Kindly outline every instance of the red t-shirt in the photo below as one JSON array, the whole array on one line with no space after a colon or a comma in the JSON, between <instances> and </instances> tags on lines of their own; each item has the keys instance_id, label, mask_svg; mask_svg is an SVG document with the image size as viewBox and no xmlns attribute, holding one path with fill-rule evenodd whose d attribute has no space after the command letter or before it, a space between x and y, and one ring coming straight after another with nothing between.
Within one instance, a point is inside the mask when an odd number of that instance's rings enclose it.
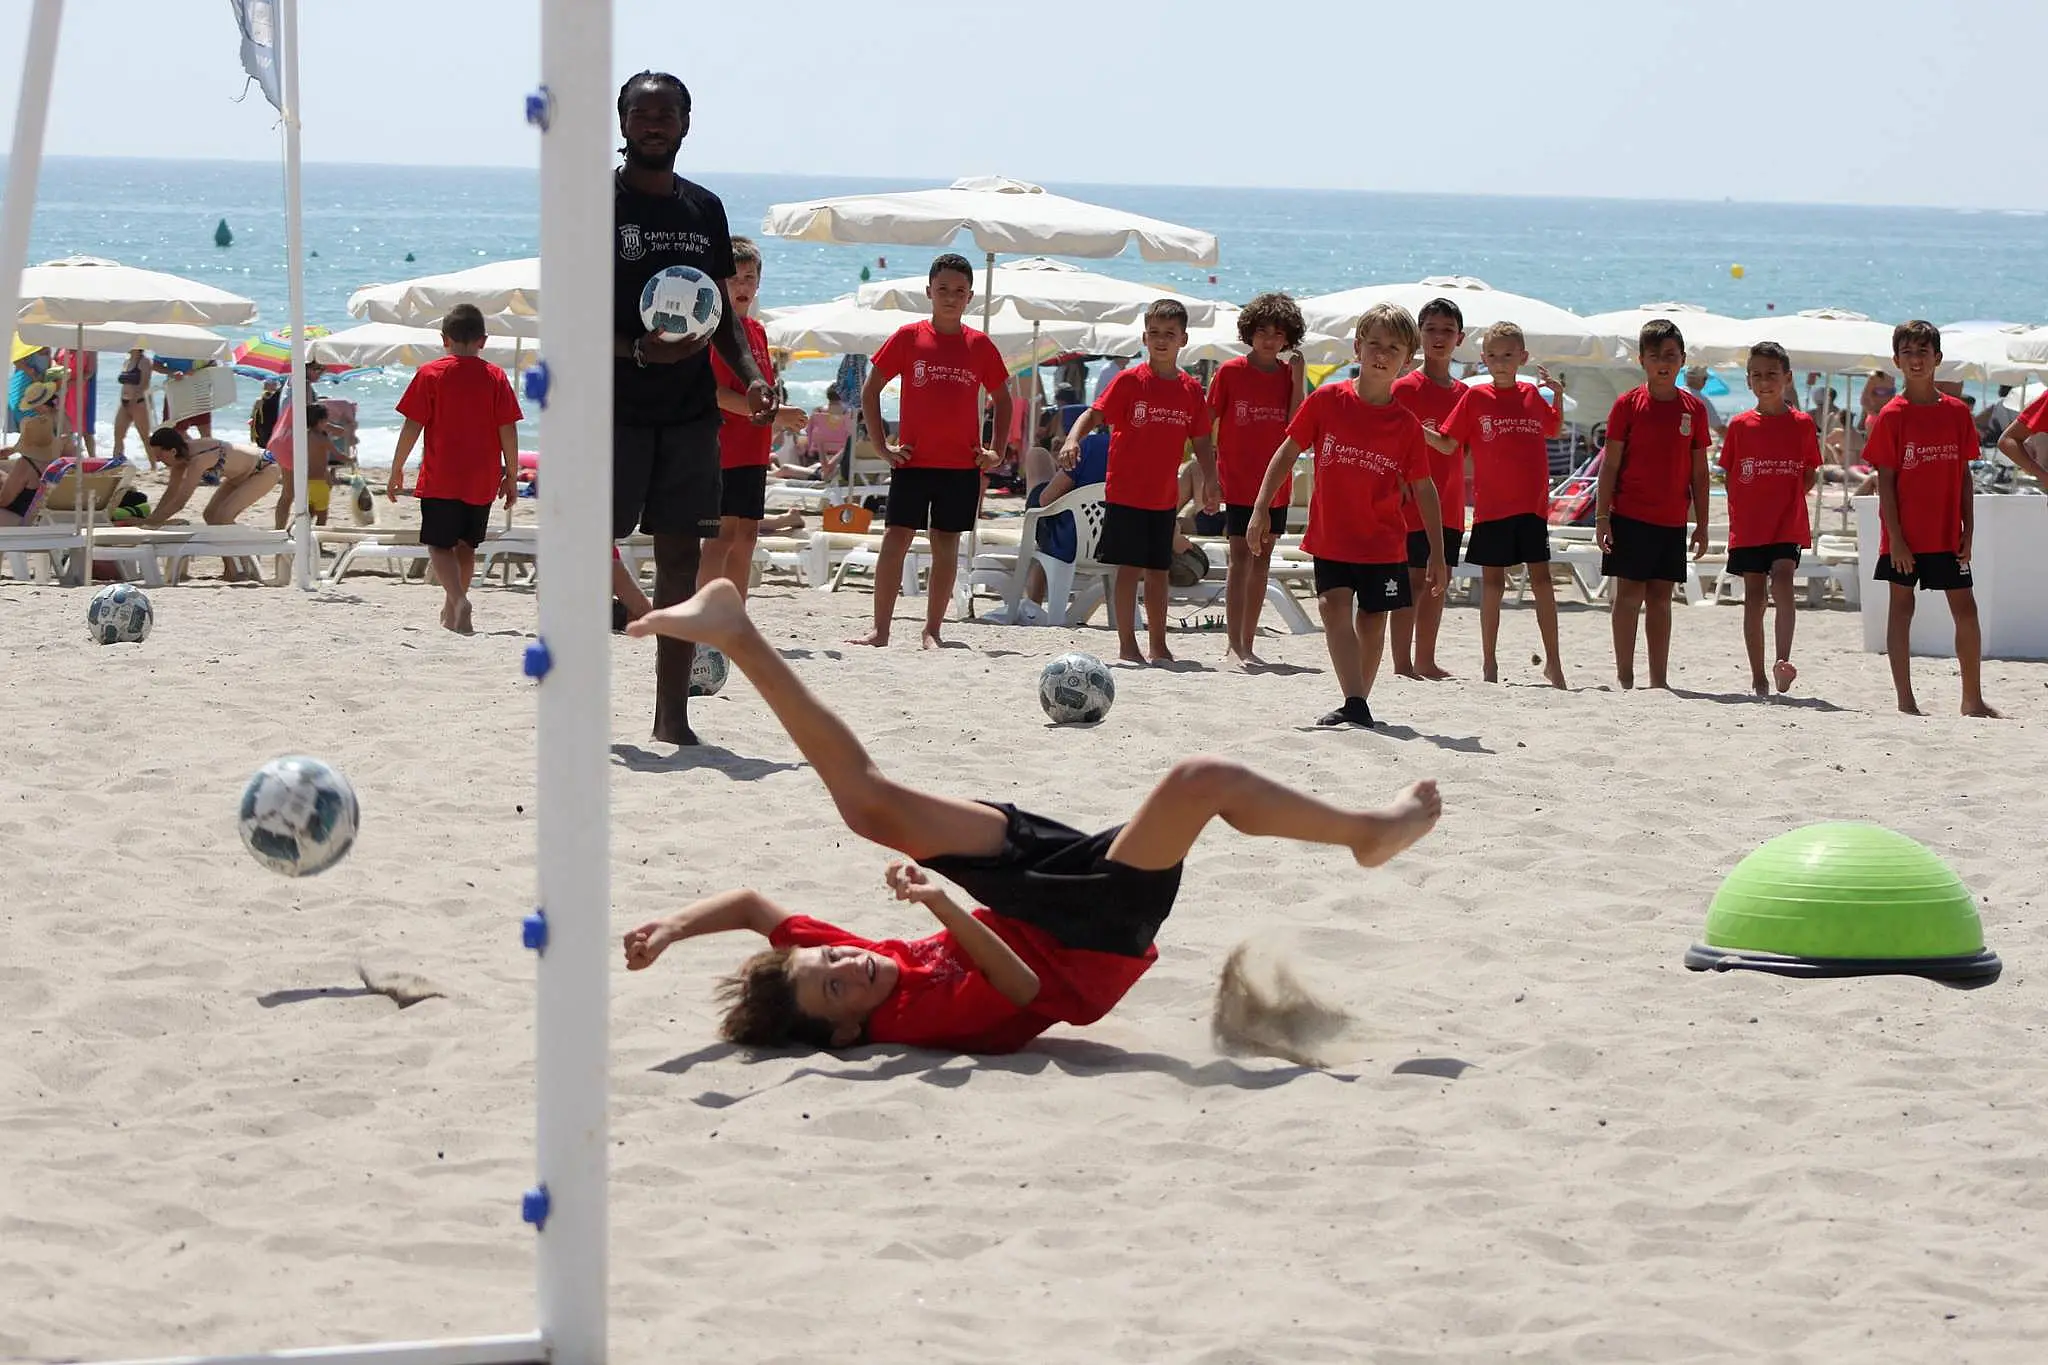
<instances>
[{"instance_id":1,"label":"red t-shirt","mask_svg":"<svg viewBox=\"0 0 2048 1365\"><path fill-rule=\"evenodd\" d=\"M522 421L523 413L503 370L478 356L444 356L418 369L396 407L401 416L419 422L424 429L422 463L415 490L418 497L451 499L474 505L490 505L503 488L504 462L499 428Z\"/></svg>"},{"instance_id":2,"label":"red t-shirt","mask_svg":"<svg viewBox=\"0 0 2048 1365\"><path fill-rule=\"evenodd\" d=\"M887 380L902 377L897 441L911 452L905 468L974 469L981 446L980 390L1000 393L1008 382L1008 371L996 346L981 332L965 326L956 334L939 333L930 321L920 321L900 328L872 357L872 370Z\"/></svg>"},{"instance_id":3,"label":"red t-shirt","mask_svg":"<svg viewBox=\"0 0 2048 1365\"><path fill-rule=\"evenodd\" d=\"M1397 402L1374 406L1360 398L1352 380L1324 386L1307 395L1290 425L1288 436L1314 457L1315 476L1304 548L1313 557L1358 564L1407 564L1406 529L1401 509L1403 486L1431 478L1420 420Z\"/></svg>"},{"instance_id":4,"label":"red t-shirt","mask_svg":"<svg viewBox=\"0 0 2048 1365\"><path fill-rule=\"evenodd\" d=\"M2030 431L2036 434L2048 433L2048 394L2044 394L2026 409L2021 415L2021 420Z\"/></svg>"},{"instance_id":5,"label":"red t-shirt","mask_svg":"<svg viewBox=\"0 0 2048 1365\"><path fill-rule=\"evenodd\" d=\"M1104 496L1106 501L1148 510L1173 510L1179 506L1178 474L1189 440L1208 434L1210 422L1207 401L1198 381L1183 371L1161 378L1147 362L1119 372L1093 405L1112 429Z\"/></svg>"},{"instance_id":6,"label":"red t-shirt","mask_svg":"<svg viewBox=\"0 0 2048 1365\"><path fill-rule=\"evenodd\" d=\"M1932 404L1911 404L1903 394L1890 400L1871 422L1864 450L1865 459L1875 468L1895 470L1899 521L1912 554L1955 553L1960 551L1963 489L1969 476L1969 462L1979 455L1977 430L1968 405L1945 394ZM1881 539L1880 556L1890 554L1891 546L1888 528Z\"/></svg>"},{"instance_id":7,"label":"red t-shirt","mask_svg":"<svg viewBox=\"0 0 2048 1365\"><path fill-rule=\"evenodd\" d=\"M1743 412L1729 421L1718 461L1726 476L1730 549L1787 543L1803 547L1812 541L1807 499L1807 476L1821 465L1817 426L1808 414L1791 407L1781 415L1767 416L1755 411Z\"/></svg>"},{"instance_id":8,"label":"red t-shirt","mask_svg":"<svg viewBox=\"0 0 2048 1365\"><path fill-rule=\"evenodd\" d=\"M773 424L754 423L749 416L721 410L720 461L721 469L736 469L770 465L774 437ZM753 317L741 317L744 334L762 378L772 386L775 378L765 327ZM747 385L713 347L711 354L715 381L722 390L745 394Z\"/></svg>"},{"instance_id":9,"label":"red t-shirt","mask_svg":"<svg viewBox=\"0 0 2048 1365\"><path fill-rule=\"evenodd\" d=\"M1392 386L1394 399L1424 424L1434 422L1439 432L1447 432L1446 424L1457 408L1467 387L1454 381L1449 387L1438 386L1421 370L1413 370L1397 379ZM1437 489L1443 528L1464 530L1466 507L1465 453L1461 450L1447 455L1427 446L1432 481ZM1404 503L1404 524L1408 531L1423 530L1419 506L1411 499Z\"/></svg>"},{"instance_id":10,"label":"red t-shirt","mask_svg":"<svg viewBox=\"0 0 2048 1365\"><path fill-rule=\"evenodd\" d=\"M1609 446L1625 445L1612 508L1615 514L1658 526L1685 526L1688 514L1694 452L1710 445L1709 417L1703 401L1683 388L1669 401L1654 400L1645 385L1621 395L1609 413L1606 440Z\"/></svg>"},{"instance_id":11,"label":"red t-shirt","mask_svg":"<svg viewBox=\"0 0 2048 1365\"><path fill-rule=\"evenodd\" d=\"M1475 523L1531 514L1546 516L1549 503L1549 470L1546 440L1559 430L1560 416L1536 385L1520 381L1505 389L1490 383L1467 386L1465 396L1442 433L1471 447L1475 488Z\"/></svg>"},{"instance_id":12,"label":"red t-shirt","mask_svg":"<svg viewBox=\"0 0 2048 1365\"><path fill-rule=\"evenodd\" d=\"M1257 369L1247 357L1234 357L1219 366L1211 382L1206 401L1216 425L1216 449L1223 501L1247 507L1255 503L1274 452L1286 439L1290 400L1295 390L1292 369L1283 365L1270 372ZM1291 498L1291 468L1276 497L1274 506L1285 505Z\"/></svg>"},{"instance_id":13,"label":"red t-shirt","mask_svg":"<svg viewBox=\"0 0 2048 1365\"><path fill-rule=\"evenodd\" d=\"M1000 994L948 930L917 940L872 941L809 916L792 916L776 926L769 939L777 948L850 945L885 955L898 963L899 984L865 1022L864 1041L981 1053L1015 1052L1055 1023L1084 1025L1102 1018L1157 959L1156 947L1137 957L1067 948L1035 926L978 908L975 916L992 929L1039 976L1040 991L1029 1007L1019 1008Z\"/></svg>"}]
</instances>

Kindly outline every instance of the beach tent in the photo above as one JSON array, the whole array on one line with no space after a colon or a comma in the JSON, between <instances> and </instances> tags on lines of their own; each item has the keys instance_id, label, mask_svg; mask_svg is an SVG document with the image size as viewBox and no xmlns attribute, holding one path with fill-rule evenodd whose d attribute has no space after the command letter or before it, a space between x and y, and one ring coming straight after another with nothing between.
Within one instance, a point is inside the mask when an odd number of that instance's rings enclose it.
<instances>
[{"instance_id":1,"label":"beach tent","mask_svg":"<svg viewBox=\"0 0 2048 1365\"><path fill-rule=\"evenodd\" d=\"M1653 319L1664 318L1678 325L1684 338L1689 364L1711 368L1746 363L1748 347L1769 335L1756 324L1712 313L1699 305L1665 301L1591 316L1584 320L1624 362L1635 364L1641 328Z\"/></svg>"},{"instance_id":2,"label":"beach tent","mask_svg":"<svg viewBox=\"0 0 2048 1365\"><path fill-rule=\"evenodd\" d=\"M1012 307L1021 318L1084 323L1138 323L1154 300L1171 297L1187 307L1190 327L1212 323L1219 305L1167 287L1108 276L1040 256L1000 265L984 276L983 284L995 308ZM862 306L930 313L926 275L863 285L857 295Z\"/></svg>"},{"instance_id":3,"label":"beach tent","mask_svg":"<svg viewBox=\"0 0 2048 1365\"><path fill-rule=\"evenodd\" d=\"M532 338L539 335L540 291L540 259L522 258L489 263L461 271L360 288L348 299L349 314L370 321L413 327L437 327L450 308L466 302L478 308L485 316L487 329L495 334Z\"/></svg>"},{"instance_id":4,"label":"beach tent","mask_svg":"<svg viewBox=\"0 0 2048 1365\"><path fill-rule=\"evenodd\" d=\"M313 340L308 354L319 364L369 368L392 366L419 367L445 355L438 329L372 321ZM528 337L489 336L482 352L483 358L509 370L524 368L538 358L536 343Z\"/></svg>"},{"instance_id":5,"label":"beach tent","mask_svg":"<svg viewBox=\"0 0 2048 1365\"><path fill-rule=\"evenodd\" d=\"M1522 327L1532 360L1541 363L1611 363L1628 358L1618 353L1582 318L1552 304L1492 288L1482 280L1460 276L1436 276L1415 283L1370 285L1298 301L1311 332L1348 339L1354 335L1358 320L1369 308L1384 302L1396 303L1413 315L1434 298L1445 297L1458 305L1465 319L1466 341L1457 354L1458 360L1475 362L1480 358L1482 333L1495 321L1513 321Z\"/></svg>"},{"instance_id":6,"label":"beach tent","mask_svg":"<svg viewBox=\"0 0 2048 1365\"><path fill-rule=\"evenodd\" d=\"M20 277L19 325L69 327L73 349L85 350L87 328L117 323L140 324L236 325L253 319L257 306L246 298L170 274L126 266L110 260L83 256L60 259L24 269ZM81 581L90 587L95 516L84 487L83 462L77 466L79 482L75 513L85 539Z\"/></svg>"},{"instance_id":7,"label":"beach tent","mask_svg":"<svg viewBox=\"0 0 2048 1365\"><path fill-rule=\"evenodd\" d=\"M760 316L771 347L831 354L872 354L901 327L928 319L928 314L891 307L865 306L852 294L826 303L766 310ZM1048 322L1024 317L1007 303L988 318L986 331L1013 372L1062 353L1084 347L1091 329L1077 322Z\"/></svg>"}]
</instances>

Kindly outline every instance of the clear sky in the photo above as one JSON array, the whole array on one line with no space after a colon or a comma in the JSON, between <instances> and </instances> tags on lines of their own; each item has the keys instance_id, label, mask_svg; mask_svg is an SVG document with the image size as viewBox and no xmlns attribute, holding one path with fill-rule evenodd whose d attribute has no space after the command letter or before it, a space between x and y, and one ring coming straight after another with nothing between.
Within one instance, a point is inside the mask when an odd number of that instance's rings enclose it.
<instances>
[{"instance_id":1,"label":"clear sky","mask_svg":"<svg viewBox=\"0 0 2048 1365\"><path fill-rule=\"evenodd\" d=\"M1568 0L1564 3L1199 0L1033 5L966 0L617 0L617 72L666 67L691 86L697 109L683 169L863 175L927 184L990 171L1054 184L1153 183L2048 209L2039 61L2048 44L2045 0L1854 0ZM538 0L302 0L307 160L504 166L535 163L536 142L520 121L522 93L538 79ZM263 160L277 155L270 111L257 94L241 104L236 30L226 0L69 0L48 152ZM0 5L0 114L11 134L28 0Z\"/></svg>"}]
</instances>

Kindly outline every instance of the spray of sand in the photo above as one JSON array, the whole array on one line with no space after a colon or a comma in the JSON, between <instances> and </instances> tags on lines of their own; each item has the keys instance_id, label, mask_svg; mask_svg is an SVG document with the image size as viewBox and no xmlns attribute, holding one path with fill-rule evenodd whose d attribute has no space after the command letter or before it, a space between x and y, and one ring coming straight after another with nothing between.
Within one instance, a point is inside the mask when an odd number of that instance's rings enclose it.
<instances>
[{"instance_id":1,"label":"spray of sand","mask_svg":"<svg viewBox=\"0 0 2048 1365\"><path fill-rule=\"evenodd\" d=\"M1348 1035L1356 1023L1352 1015L1324 997L1300 976L1284 944L1270 939L1248 939L1232 950L1221 969L1212 1016L1212 1036L1218 1050L1228 1055L1273 1056L1299 1065L1319 1068L1328 1065L1328 1049Z\"/></svg>"}]
</instances>

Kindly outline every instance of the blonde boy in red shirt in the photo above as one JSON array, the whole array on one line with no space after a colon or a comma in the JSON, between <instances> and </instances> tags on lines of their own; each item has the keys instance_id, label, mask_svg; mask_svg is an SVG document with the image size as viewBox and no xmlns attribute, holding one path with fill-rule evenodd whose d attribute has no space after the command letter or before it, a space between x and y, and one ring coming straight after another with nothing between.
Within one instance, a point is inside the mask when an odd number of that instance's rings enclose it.
<instances>
[{"instance_id":1,"label":"blonde boy in red shirt","mask_svg":"<svg viewBox=\"0 0 2048 1365\"><path fill-rule=\"evenodd\" d=\"M1811 536L1807 499L1818 478L1821 459L1818 429L1812 418L1786 401L1792 373L1787 352L1778 343L1765 341L1750 347L1747 381L1758 406L1729 420L1718 462L1724 471L1730 531L1726 572L1741 575L1744 587L1744 635L1755 695L1768 696L1772 680L1780 694L1788 690L1798 673L1790 661L1797 611L1793 573ZM1770 604L1775 607L1775 660L1768 680L1765 668L1763 621L1767 585Z\"/></svg>"},{"instance_id":2,"label":"blonde boy in red shirt","mask_svg":"<svg viewBox=\"0 0 2048 1365\"><path fill-rule=\"evenodd\" d=\"M1249 353L1222 363L1207 390L1221 484L1229 558L1226 591L1227 660L1243 668L1260 665L1253 648L1268 584L1272 543L1261 556L1250 553L1245 535L1252 508L1272 453L1285 438L1287 425L1302 399L1306 371L1299 349L1307 328L1295 300L1283 293L1264 293L1251 300L1238 316L1238 332ZM1267 519L1274 537L1284 533L1292 479L1284 484Z\"/></svg>"},{"instance_id":3,"label":"blonde boy in red shirt","mask_svg":"<svg viewBox=\"0 0 2048 1365\"><path fill-rule=\"evenodd\" d=\"M1191 442L1199 469L1197 496L1205 511L1217 512L1220 501L1207 398L1198 382L1179 368L1178 357L1187 340L1187 309L1176 300L1162 298L1148 307L1143 324L1148 363L1122 370L1070 430L1057 457L1061 470L1078 464L1081 442L1097 425L1109 425L1112 435L1105 488L1105 515L1096 552L1099 561L1119 566L1113 591L1122 662L1162 664L1174 662L1166 643L1168 582L1180 496L1179 470ZM1135 632L1138 586L1143 581L1148 632L1148 649L1141 654Z\"/></svg>"},{"instance_id":4,"label":"blonde boy in red shirt","mask_svg":"<svg viewBox=\"0 0 2048 1365\"><path fill-rule=\"evenodd\" d=\"M1255 554L1271 543L1266 515L1301 451L1314 452L1314 481L1304 549L1314 557L1315 586L1333 670L1343 694L1342 706L1321 718L1322 725L1374 727L1369 698L1385 644L1387 614L1411 604L1406 528L1402 510L1404 492L1418 503L1429 551L1423 577L1428 593L1441 594L1447 576L1438 503L1421 422L1392 398L1392 385L1417 349L1417 330L1413 317L1397 305L1377 304L1358 323L1353 349L1360 370L1356 379L1325 385L1307 396L1290 424L1288 437L1271 460L1249 523L1247 542Z\"/></svg>"},{"instance_id":5,"label":"blonde boy in red shirt","mask_svg":"<svg viewBox=\"0 0 2048 1365\"><path fill-rule=\"evenodd\" d=\"M1935 375L1942 358L1939 329L1922 319L1897 325L1893 338L1894 359L1903 376L1903 391L1880 410L1870 427L1864 454L1877 471L1883 533L1875 578L1890 583L1887 651L1900 712L1920 716L1910 679L1910 638L1916 590L1943 591L1953 618L1955 653L1961 676L1963 715L1994 719L2000 714L1985 702L1981 688L1981 633L1970 566L1974 511L1970 464L1979 450L1975 423L1967 404L1936 389Z\"/></svg>"}]
</instances>

